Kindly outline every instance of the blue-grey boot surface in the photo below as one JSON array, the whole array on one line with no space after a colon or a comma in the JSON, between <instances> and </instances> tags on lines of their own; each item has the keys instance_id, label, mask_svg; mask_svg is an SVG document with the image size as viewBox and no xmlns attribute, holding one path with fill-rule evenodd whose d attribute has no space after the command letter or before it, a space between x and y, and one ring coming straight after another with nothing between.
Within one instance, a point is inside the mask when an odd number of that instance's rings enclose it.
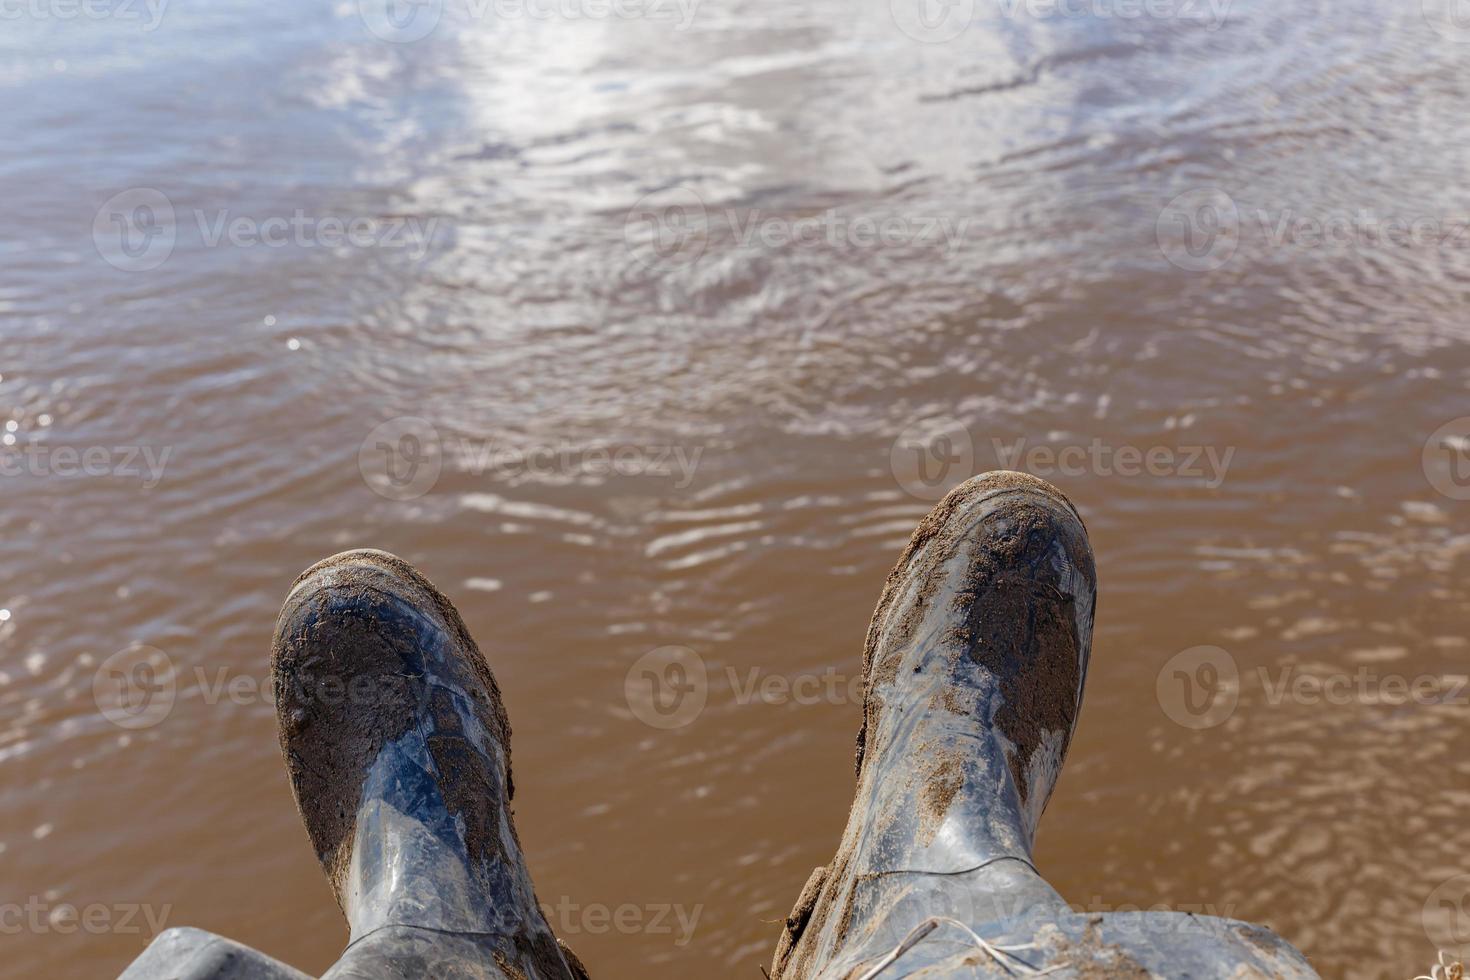
<instances>
[{"instance_id":1,"label":"blue-grey boot surface","mask_svg":"<svg viewBox=\"0 0 1470 980\"><path fill-rule=\"evenodd\" d=\"M451 603L409 564L382 551L354 551L320 562L302 575L287 598L278 623L272 658L281 746L298 808L350 929L349 948L325 977L502 977L561 980L585 976L574 955L555 938L541 913L513 824L509 725L493 675Z\"/></svg>"},{"instance_id":2,"label":"blue-grey boot surface","mask_svg":"<svg viewBox=\"0 0 1470 980\"><path fill-rule=\"evenodd\" d=\"M784 927L770 973L772 980L888 980L923 977L1315 978L1301 954L1267 929L1236 921L1178 913L1075 914L1040 874L1031 859L1037 826L1057 782L1079 714L1089 662L1096 593L1094 561L1083 521L1058 489L1024 474L999 472L972 479L948 495L920 525L887 582L869 629L864 655L865 705L857 747L857 792L836 857L813 873ZM511 817L510 728L495 679L452 604L408 563L381 551L353 551L319 562L297 579L280 614L272 656L280 741L297 807L350 931L348 947L323 980L433 977L454 980L585 980L585 969L550 930L540 910ZM175 928L159 936L123 976L130 980L303 980L306 975L244 946L199 930Z\"/></svg>"},{"instance_id":3,"label":"blue-grey boot surface","mask_svg":"<svg viewBox=\"0 0 1470 980\"><path fill-rule=\"evenodd\" d=\"M847 980L1044 975L1062 977L1315 977L1303 956L1270 931L1243 923L1178 913L1076 915L1035 869L1031 853L1038 822L1057 781L1079 713L1089 661L1096 592L1093 556L1082 519L1059 490L1024 473L996 472L971 479L948 495L920 525L887 582L870 627L864 655L865 705L858 745L858 786L846 829L833 862L814 871L784 927L770 972L774 980Z\"/></svg>"},{"instance_id":4,"label":"blue-grey boot surface","mask_svg":"<svg viewBox=\"0 0 1470 980\"><path fill-rule=\"evenodd\" d=\"M182 927L168 929L158 935L139 958L126 969L118 980L312 980L308 975L241 944L200 929Z\"/></svg>"}]
</instances>

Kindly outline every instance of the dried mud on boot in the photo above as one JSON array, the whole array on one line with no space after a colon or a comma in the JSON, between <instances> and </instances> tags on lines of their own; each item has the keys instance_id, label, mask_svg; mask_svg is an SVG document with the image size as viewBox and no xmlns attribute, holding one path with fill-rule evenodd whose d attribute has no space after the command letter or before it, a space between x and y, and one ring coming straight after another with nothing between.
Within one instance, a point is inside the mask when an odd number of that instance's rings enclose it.
<instances>
[{"instance_id":1,"label":"dried mud on boot","mask_svg":"<svg viewBox=\"0 0 1470 980\"><path fill-rule=\"evenodd\" d=\"M451 602L411 565L384 552L349 552L313 565L297 578L280 620L272 651L272 678L276 694L280 742L299 810L340 906L356 820L356 809L366 774L383 749L413 727L426 709L446 724L428 744L440 774L440 789L451 812L465 817L466 845L473 856L503 853L496 819L484 813L483 799L513 798L510 756L510 728L495 679ZM448 668L463 672L459 686L469 693L477 720L499 745L505 757L504 797L486 784L483 770L476 774L478 753L467 743L457 745L460 723L454 708L439 699L447 693L428 684L420 639L405 619L377 619L367 613L374 600L402 601L380 585L385 571L415 607L432 613L464 655L453 659ZM338 691L362 680L374 685L364 705L355 697L323 697L316 687L322 681L332 682ZM293 602L296 587L330 573L332 594L311 593ZM488 796L470 799L471 781Z\"/></svg>"},{"instance_id":2,"label":"dried mud on boot","mask_svg":"<svg viewBox=\"0 0 1470 980\"><path fill-rule=\"evenodd\" d=\"M863 721L857 737L855 766L859 773L865 756L867 732L876 720L874 691L895 680L904 650L934 600L943 577L936 571L966 545L972 528L954 520L955 515L983 494L994 494L992 513L1007 532L976 552L964 584L953 600L970 614L952 637L964 654L999 677L1004 704L995 720L1013 744L1012 771L1023 805L1029 790L1024 774L1046 731L1071 733L1075 725L1082 676L1079 671L1077 615L1073 598L1034 579L1038 569L1048 572L1056 533L1067 525L1030 494L1039 493L1075 518L1082 538L1063 542L1068 553L1086 556L1087 562L1077 568L1095 595L1095 572L1081 517L1066 498L1044 481L1019 473L999 472L962 484L943 499L919 525L887 579L867 632L863 657L865 696ZM881 661L878 656L890 612L906 582L918 580L921 592L902 610L902 619L894 625ZM948 690L941 694L943 707L959 714L968 709L960 695ZM924 568L910 567L922 555ZM1006 494L1004 490L1024 490L1028 493ZM1096 606L1086 612L1090 624Z\"/></svg>"},{"instance_id":3,"label":"dried mud on boot","mask_svg":"<svg viewBox=\"0 0 1470 980\"><path fill-rule=\"evenodd\" d=\"M970 617L954 638L966 655L1000 679L1002 702L994 721L1016 749L1009 759L1021 804L1027 803L1029 762L1047 732L1060 732L1070 738L1080 707L1081 663L1075 599L1040 578L1050 572L1057 522L1047 510L1021 496L997 498L998 511L1004 518L1006 535L993 539L996 547L978 552L957 602L969 605ZM1090 566L1083 571L1091 586L1094 573ZM1031 570L1031 574L1015 574L1018 566Z\"/></svg>"}]
</instances>

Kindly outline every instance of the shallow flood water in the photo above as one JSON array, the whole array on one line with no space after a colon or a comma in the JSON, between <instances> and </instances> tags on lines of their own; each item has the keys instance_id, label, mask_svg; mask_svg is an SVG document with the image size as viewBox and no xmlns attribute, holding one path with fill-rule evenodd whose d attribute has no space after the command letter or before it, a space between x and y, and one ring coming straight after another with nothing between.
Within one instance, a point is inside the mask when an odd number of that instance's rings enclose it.
<instances>
[{"instance_id":1,"label":"shallow flood water","mask_svg":"<svg viewBox=\"0 0 1470 980\"><path fill-rule=\"evenodd\" d=\"M936 495L970 473L1008 465L1053 480L1075 500L1094 537L1101 593L1087 700L1065 773L1041 829L1037 863L1069 902L1095 912L1150 905L1264 921L1300 947L1324 976L1409 978L1470 934L1467 642L1470 548L1470 351L1469 32L1436 4L1270 2L1126 4L703 1L619 6L451 1L399 9L363 4L132 3L77 17L37 0L0 31L0 89L9 148L0 164L0 413L5 561L0 563L0 975L114 976L162 925L200 925L320 972L346 936L291 804L264 685L275 611L297 571L344 547L381 546L414 561L457 602L504 688L513 727L518 828L551 923L599 977L757 976L808 873L832 855L851 796L861 643L885 574ZM645 669L678 658L694 700L652 689Z\"/></svg>"}]
</instances>

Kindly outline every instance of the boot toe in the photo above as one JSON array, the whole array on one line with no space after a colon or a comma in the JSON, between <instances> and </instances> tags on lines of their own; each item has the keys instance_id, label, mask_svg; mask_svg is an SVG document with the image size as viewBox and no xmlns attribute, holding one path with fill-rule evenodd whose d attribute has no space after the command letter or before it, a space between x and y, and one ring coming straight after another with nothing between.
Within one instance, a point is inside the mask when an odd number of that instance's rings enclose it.
<instances>
[{"instance_id":1,"label":"boot toe","mask_svg":"<svg viewBox=\"0 0 1470 980\"><path fill-rule=\"evenodd\" d=\"M346 858L366 778L385 747L412 730L421 733L429 750L465 743L479 765L454 767L460 783L471 769L481 783L502 784L505 799L510 798L509 729L494 679L449 601L411 566L386 552L362 550L342 553L310 567L293 585L278 620L271 657L281 747L294 793L313 845L341 900Z\"/></svg>"},{"instance_id":2,"label":"boot toe","mask_svg":"<svg viewBox=\"0 0 1470 980\"><path fill-rule=\"evenodd\" d=\"M865 757L868 739L880 730L883 718L930 716L941 729L972 730L972 719L1002 735L1020 803L1033 827L1048 798L1078 716L1090 652L1096 585L1093 557L1082 520L1065 496L1049 483L1025 474L1002 471L974 477L948 494L921 523L889 579L869 631L864 661L867 699L858 749L859 770Z\"/></svg>"},{"instance_id":3,"label":"boot toe","mask_svg":"<svg viewBox=\"0 0 1470 980\"><path fill-rule=\"evenodd\" d=\"M958 650L1005 673L1026 668L1042 645L1035 632L1039 626L1060 634L1062 643L1074 651L1084 671L1090 644L1096 585L1093 557L1084 523L1065 495L1047 482L1020 472L998 471L974 477L950 492L920 524L888 580L869 629L864 664L871 690L895 679L901 662L918 668L933 653L944 653L953 661Z\"/></svg>"}]
</instances>

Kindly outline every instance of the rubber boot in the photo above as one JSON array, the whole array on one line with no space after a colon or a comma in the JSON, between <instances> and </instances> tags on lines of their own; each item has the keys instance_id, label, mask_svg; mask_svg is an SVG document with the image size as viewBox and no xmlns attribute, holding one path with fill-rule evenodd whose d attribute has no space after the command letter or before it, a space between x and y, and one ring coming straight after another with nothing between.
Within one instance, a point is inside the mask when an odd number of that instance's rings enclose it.
<instances>
[{"instance_id":1,"label":"rubber boot","mask_svg":"<svg viewBox=\"0 0 1470 980\"><path fill-rule=\"evenodd\" d=\"M1056 784L1079 714L1089 661L1096 594L1094 560L1082 519L1058 489L1025 473L995 472L971 479L950 493L919 526L885 586L870 626L864 653L865 705L857 746L857 791L846 829L833 862L815 870L782 931L771 971L774 980L923 976L1227 976L1243 964L1242 976L1312 976L1299 954L1264 930L1243 943L1224 919L1222 930L1196 929L1177 916L1149 912L1144 917L1075 915L1033 866L1032 851L1037 825Z\"/></svg>"},{"instance_id":2,"label":"rubber boot","mask_svg":"<svg viewBox=\"0 0 1470 980\"><path fill-rule=\"evenodd\" d=\"M530 978L540 980L586 977L574 955L554 937L539 907L512 820L509 726L494 677L451 603L407 562L381 551L359 550L338 555L310 567L295 583L279 616L272 657L280 742L299 812L350 930L350 946L326 977Z\"/></svg>"},{"instance_id":3,"label":"rubber boot","mask_svg":"<svg viewBox=\"0 0 1470 980\"><path fill-rule=\"evenodd\" d=\"M250 948L221 936L195 928L175 927L158 934L146 949L120 976L118 980L313 980L308 975Z\"/></svg>"}]
</instances>

